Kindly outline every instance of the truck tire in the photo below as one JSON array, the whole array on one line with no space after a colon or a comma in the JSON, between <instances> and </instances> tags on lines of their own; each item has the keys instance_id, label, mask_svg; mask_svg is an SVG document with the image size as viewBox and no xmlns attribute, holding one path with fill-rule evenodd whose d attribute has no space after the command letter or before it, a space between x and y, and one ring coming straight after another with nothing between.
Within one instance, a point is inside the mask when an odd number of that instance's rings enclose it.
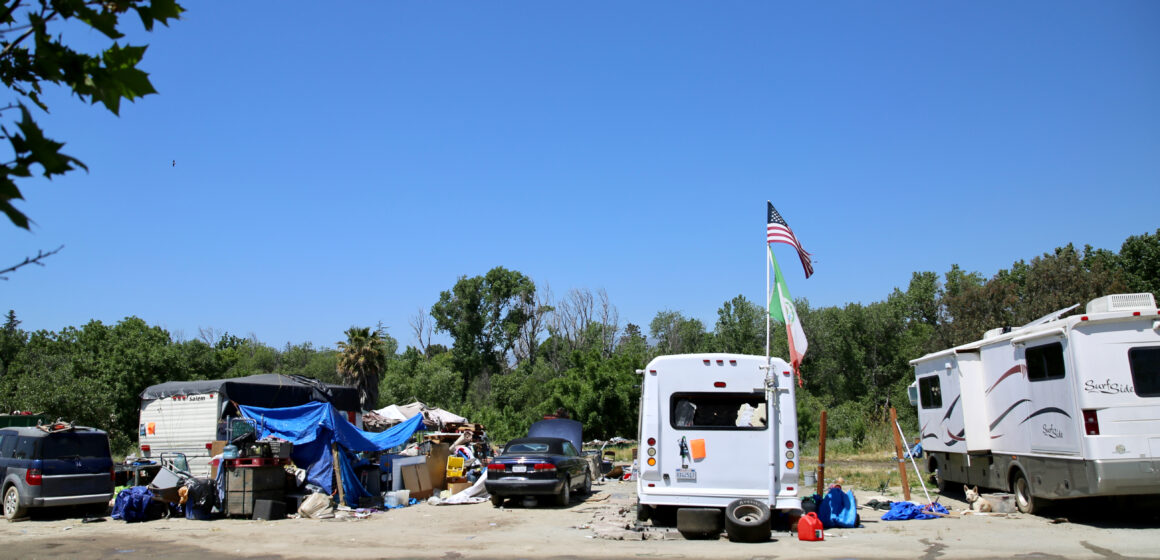
<instances>
[{"instance_id":1,"label":"truck tire","mask_svg":"<svg viewBox=\"0 0 1160 560\"><path fill-rule=\"evenodd\" d=\"M3 493L3 509L4 517L10 521L24 517L27 512L26 508L22 507L20 503L20 496L18 488L14 485L10 485Z\"/></svg>"},{"instance_id":2,"label":"truck tire","mask_svg":"<svg viewBox=\"0 0 1160 560\"><path fill-rule=\"evenodd\" d=\"M738 542L765 542L769 540L771 529L771 513L769 508L763 501L747 498L732 501L725 509L725 529L730 541Z\"/></svg>"},{"instance_id":3,"label":"truck tire","mask_svg":"<svg viewBox=\"0 0 1160 560\"><path fill-rule=\"evenodd\" d=\"M640 504L638 500L636 507L636 518L639 523L642 523L648 521L650 517L650 506L644 504Z\"/></svg>"},{"instance_id":4,"label":"truck tire","mask_svg":"<svg viewBox=\"0 0 1160 560\"><path fill-rule=\"evenodd\" d=\"M677 529L684 538L692 540L697 539L717 539L722 531L721 511L715 508L678 508L677 513Z\"/></svg>"},{"instance_id":5,"label":"truck tire","mask_svg":"<svg viewBox=\"0 0 1160 560\"><path fill-rule=\"evenodd\" d=\"M1028 480L1021 470L1016 470L1013 475L1012 482L1012 488L1015 498L1017 509L1024 514L1033 514L1042 509L1042 501L1033 496Z\"/></svg>"}]
</instances>

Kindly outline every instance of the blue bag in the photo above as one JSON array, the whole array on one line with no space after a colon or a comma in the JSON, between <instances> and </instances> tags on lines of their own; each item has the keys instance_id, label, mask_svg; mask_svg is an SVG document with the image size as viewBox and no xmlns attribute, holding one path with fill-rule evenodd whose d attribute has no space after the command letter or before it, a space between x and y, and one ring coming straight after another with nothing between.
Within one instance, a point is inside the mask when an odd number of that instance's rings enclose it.
<instances>
[{"instance_id":1,"label":"blue bag","mask_svg":"<svg viewBox=\"0 0 1160 560\"><path fill-rule=\"evenodd\" d=\"M117 495L112 512L112 518L116 520L123 520L127 522L138 522L147 520L147 511L152 500L152 492L146 486L135 486L124 489Z\"/></svg>"},{"instance_id":2,"label":"blue bag","mask_svg":"<svg viewBox=\"0 0 1160 560\"><path fill-rule=\"evenodd\" d=\"M857 526L856 502L853 493L844 491L836 486L831 488L822 499L818 509L818 517L822 522L824 528L852 528Z\"/></svg>"}]
</instances>

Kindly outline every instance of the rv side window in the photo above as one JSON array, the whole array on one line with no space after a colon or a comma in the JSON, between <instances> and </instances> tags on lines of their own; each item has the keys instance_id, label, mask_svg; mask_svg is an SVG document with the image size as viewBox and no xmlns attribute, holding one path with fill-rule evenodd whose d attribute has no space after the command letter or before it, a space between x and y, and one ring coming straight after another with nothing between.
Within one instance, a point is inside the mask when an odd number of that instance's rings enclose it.
<instances>
[{"instance_id":1,"label":"rv side window","mask_svg":"<svg viewBox=\"0 0 1160 560\"><path fill-rule=\"evenodd\" d=\"M1029 382L1057 379L1065 378L1065 371L1062 342L1055 342L1050 344L1026 348L1025 353Z\"/></svg>"},{"instance_id":2,"label":"rv side window","mask_svg":"<svg viewBox=\"0 0 1160 560\"><path fill-rule=\"evenodd\" d=\"M1153 397L1160 396L1160 347L1147 347L1145 348L1133 348L1129 350L1128 354L1135 392L1140 397Z\"/></svg>"},{"instance_id":3,"label":"rv side window","mask_svg":"<svg viewBox=\"0 0 1160 560\"><path fill-rule=\"evenodd\" d=\"M920 404L923 409L938 409L942 407L941 388L939 377L936 374L919 379Z\"/></svg>"},{"instance_id":4,"label":"rv side window","mask_svg":"<svg viewBox=\"0 0 1160 560\"><path fill-rule=\"evenodd\" d=\"M767 423L767 409L764 394L752 393L679 393L672 395L670 403L670 422L673 428L682 429L754 430L765 430Z\"/></svg>"}]
</instances>

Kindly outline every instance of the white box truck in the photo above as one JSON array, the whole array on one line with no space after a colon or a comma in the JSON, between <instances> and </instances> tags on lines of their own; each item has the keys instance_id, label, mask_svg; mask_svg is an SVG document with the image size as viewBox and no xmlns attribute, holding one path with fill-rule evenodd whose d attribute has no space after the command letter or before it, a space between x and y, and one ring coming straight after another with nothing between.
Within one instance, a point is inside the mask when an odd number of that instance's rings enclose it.
<instances>
[{"instance_id":1,"label":"white box truck","mask_svg":"<svg viewBox=\"0 0 1160 560\"><path fill-rule=\"evenodd\" d=\"M928 467L941 491L951 482L1013 491L1018 509L1029 514L1050 500L1095 496L1160 494L1160 317L1152 294L1112 294L1089 302L1083 314L1062 317L1077 306L1056 312L1022 327L992 329L980 340L914 359L916 381L911 386L911 402L917 406L921 440Z\"/></svg>"},{"instance_id":2,"label":"white box truck","mask_svg":"<svg viewBox=\"0 0 1160 560\"><path fill-rule=\"evenodd\" d=\"M661 356L637 372L643 376L639 415L638 518L662 525L674 523L686 537L715 537L724 529L731 540L752 542L769 540L773 512L800 515L797 424L792 369L784 360L759 356L715 353Z\"/></svg>"},{"instance_id":3,"label":"white box truck","mask_svg":"<svg viewBox=\"0 0 1160 560\"><path fill-rule=\"evenodd\" d=\"M312 378L274 374L262 374L245 377L213 380L168 382L148 387L140 394L139 447L142 456L156 458L165 453L181 453L186 456L191 474L202 478L209 475L212 443L228 437L227 423L229 418L238 416L237 405L260 406L270 408L295 406L315 401L330 402L356 426L361 419L358 393L356 388L325 384Z\"/></svg>"}]
</instances>

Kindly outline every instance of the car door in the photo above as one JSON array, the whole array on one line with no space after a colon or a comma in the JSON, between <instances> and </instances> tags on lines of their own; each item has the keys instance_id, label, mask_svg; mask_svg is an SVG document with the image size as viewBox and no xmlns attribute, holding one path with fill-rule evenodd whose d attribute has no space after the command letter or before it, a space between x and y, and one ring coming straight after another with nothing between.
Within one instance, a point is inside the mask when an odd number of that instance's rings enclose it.
<instances>
[{"instance_id":1,"label":"car door","mask_svg":"<svg viewBox=\"0 0 1160 560\"><path fill-rule=\"evenodd\" d=\"M17 436L14 431L0 431L0 481L6 478L9 466L13 459L16 444Z\"/></svg>"},{"instance_id":2,"label":"car door","mask_svg":"<svg viewBox=\"0 0 1160 560\"><path fill-rule=\"evenodd\" d=\"M567 469L571 481L575 484L576 481L581 480L584 474L583 472L584 462L580 457L579 453L570 441L565 441L562 446L564 452Z\"/></svg>"}]
</instances>

